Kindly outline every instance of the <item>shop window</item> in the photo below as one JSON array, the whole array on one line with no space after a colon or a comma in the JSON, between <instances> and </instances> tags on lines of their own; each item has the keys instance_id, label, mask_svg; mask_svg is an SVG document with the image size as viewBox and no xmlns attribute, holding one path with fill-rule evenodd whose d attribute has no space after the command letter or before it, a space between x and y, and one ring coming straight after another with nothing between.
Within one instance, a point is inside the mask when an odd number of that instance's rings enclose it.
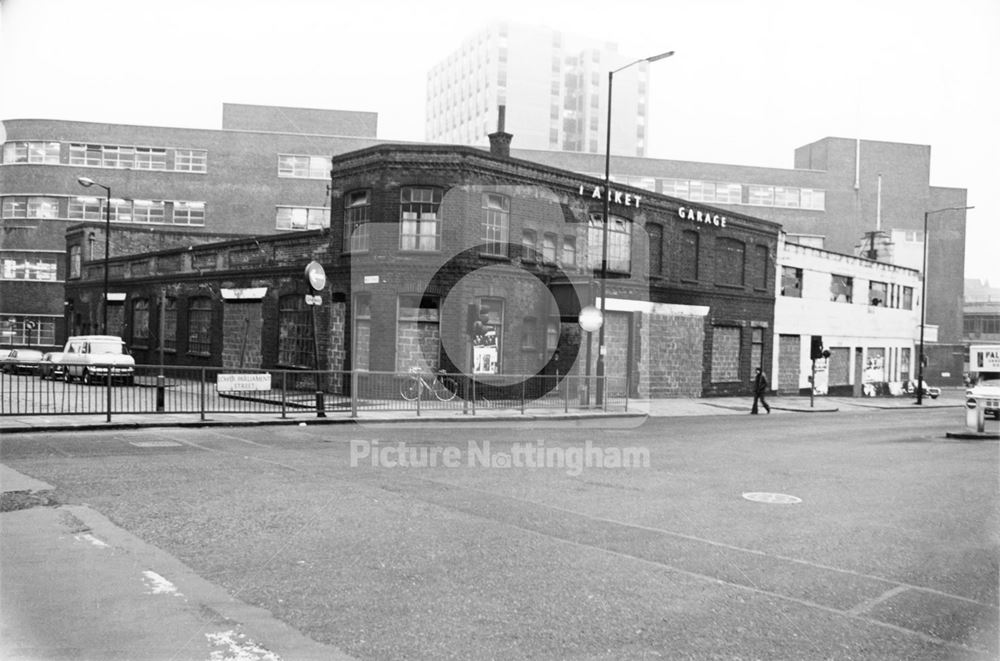
<instances>
[{"instance_id":1,"label":"shop window","mask_svg":"<svg viewBox=\"0 0 1000 661\"><path fill-rule=\"evenodd\" d=\"M192 354L209 355L211 351L211 320L212 316L211 301L208 297L197 297L189 300L188 305L188 342L187 351Z\"/></svg>"},{"instance_id":2,"label":"shop window","mask_svg":"<svg viewBox=\"0 0 1000 661\"><path fill-rule=\"evenodd\" d=\"M132 300L132 344L137 347L146 348L149 344L149 299L145 298Z\"/></svg>"},{"instance_id":3,"label":"shop window","mask_svg":"<svg viewBox=\"0 0 1000 661\"><path fill-rule=\"evenodd\" d=\"M831 296L830 300L835 302L852 303L853 277L834 274L831 277L831 289L830 287Z\"/></svg>"},{"instance_id":4,"label":"shop window","mask_svg":"<svg viewBox=\"0 0 1000 661\"><path fill-rule=\"evenodd\" d=\"M782 266L781 295L789 297L802 297L802 289L803 269L786 266Z\"/></svg>"},{"instance_id":5,"label":"shop window","mask_svg":"<svg viewBox=\"0 0 1000 661\"><path fill-rule=\"evenodd\" d=\"M370 191L366 190L349 192L345 197L345 210L344 214L345 230L345 241L346 247L350 252L368 251L370 246L369 226L370 218Z\"/></svg>"},{"instance_id":6,"label":"shop window","mask_svg":"<svg viewBox=\"0 0 1000 661\"><path fill-rule=\"evenodd\" d=\"M312 316L309 308L301 294L292 294L280 297L279 303L278 365L289 367L313 368L315 364Z\"/></svg>"},{"instance_id":7,"label":"shop window","mask_svg":"<svg viewBox=\"0 0 1000 661\"><path fill-rule=\"evenodd\" d=\"M680 269L680 276L681 280L696 281L699 279L700 243L700 237L699 233L693 230L683 230L681 238Z\"/></svg>"},{"instance_id":8,"label":"shop window","mask_svg":"<svg viewBox=\"0 0 1000 661\"><path fill-rule=\"evenodd\" d=\"M401 217L400 250L436 251L440 249L440 210L442 194L439 189L427 188L405 187L401 189Z\"/></svg>"},{"instance_id":9,"label":"shop window","mask_svg":"<svg viewBox=\"0 0 1000 661\"><path fill-rule=\"evenodd\" d=\"M719 237L716 242L717 258L716 262L717 266L716 283L729 286L744 286L744 282L746 245L742 242L728 237Z\"/></svg>"},{"instance_id":10,"label":"shop window","mask_svg":"<svg viewBox=\"0 0 1000 661\"><path fill-rule=\"evenodd\" d=\"M510 214L510 201L508 197L493 193L484 193L482 201L483 215L482 240L486 246L486 253L498 256L507 256L507 248L509 232Z\"/></svg>"}]
</instances>

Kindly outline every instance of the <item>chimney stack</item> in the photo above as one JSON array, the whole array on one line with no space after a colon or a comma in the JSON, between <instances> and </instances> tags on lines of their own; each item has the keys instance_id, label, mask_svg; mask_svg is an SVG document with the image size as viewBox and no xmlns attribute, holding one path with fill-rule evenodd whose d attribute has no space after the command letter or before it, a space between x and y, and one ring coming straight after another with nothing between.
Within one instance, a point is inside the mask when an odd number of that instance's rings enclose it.
<instances>
[{"instance_id":1,"label":"chimney stack","mask_svg":"<svg viewBox=\"0 0 1000 661\"><path fill-rule=\"evenodd\" d=\"M498 109L498 130L488 135L490 142L490 150L492 155L505 158L510 158L510 145L513 135L504 131L505 125L505 105L500 105Z\"/></svg>"}]
</instances>

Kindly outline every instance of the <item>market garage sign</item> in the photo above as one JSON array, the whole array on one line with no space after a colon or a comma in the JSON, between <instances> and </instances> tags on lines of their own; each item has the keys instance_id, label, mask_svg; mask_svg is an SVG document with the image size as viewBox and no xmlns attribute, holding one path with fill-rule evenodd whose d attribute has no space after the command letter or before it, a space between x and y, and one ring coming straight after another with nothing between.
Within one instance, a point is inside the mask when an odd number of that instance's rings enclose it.
<instances>
[{"instance_id":1,"label":"market garage sign","mask_svg":"<svg viewBox=\"0 0 1000 661\"><path fill-rule=\"evenodd\" d=\"M639 208L642 196L609 189L607 197L609 202L629 207ZM602 199L602 186L593 186L589 197L596 199ZM581 184L579 188L579 195L587 195L587 185Z\"/></svg>"},{"instance_id":2,"label":"market garage sign","mask_svg":"<svg viewBox=\"0 0 1000 661\"><path fill-rule=\"evenodd\" d=\"M678 208L678 217L699 223L710 224L719 227L726 227L727 217L705 211L690 208L682 206Z\"/></svg>"}]
</instances>

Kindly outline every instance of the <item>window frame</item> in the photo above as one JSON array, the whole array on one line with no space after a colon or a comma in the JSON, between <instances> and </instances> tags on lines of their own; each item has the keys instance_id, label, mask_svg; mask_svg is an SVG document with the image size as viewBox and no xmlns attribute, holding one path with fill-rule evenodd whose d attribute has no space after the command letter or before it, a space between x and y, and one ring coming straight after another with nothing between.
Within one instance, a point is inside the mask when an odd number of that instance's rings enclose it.
<instances>
[{"instance_id":1,"label":"window frame","mask_svg":"<svg viewBox=\"0 0 1000 661\"><path fill-rule=\"evenodd\" d=\"M399 250L409 252L439 252L441 248L441 235L442 225L441 210L443 199L442 189L429 186L403 186L400 190L400 223ZM424 231L427 225L434 231L430 232ZM409 218L406 214L413 214Z\"/></svg>"}]
</instances>

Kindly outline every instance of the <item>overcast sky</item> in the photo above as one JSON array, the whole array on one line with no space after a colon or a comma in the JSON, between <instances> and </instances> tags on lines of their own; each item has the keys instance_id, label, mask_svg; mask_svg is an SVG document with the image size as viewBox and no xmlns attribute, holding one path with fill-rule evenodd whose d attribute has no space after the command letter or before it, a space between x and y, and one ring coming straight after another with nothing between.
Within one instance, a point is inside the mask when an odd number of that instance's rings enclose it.
<instances>
[{"instance_id":1,"label":"overcast sky","mask_svg":"<svg viewBox=\"0 0 1000 661\"><path fill-rule=\"evenodd\" d=\"M1000 284L1000 193L1000 85L1000 0L841 0L817 2L802 0L509 0L481 3L457 0L327 0L0 0L0 118L40 118L220 129L223 102L377 111L381 139L424 140L425 73L470 34L496 18L550 27L617 43L621 52L641 57L673 49L678 55L651 66L650 157L791 168L794 148L827 136L926 144L932 146L931 185L969 189L966 275Z\"/></svg>"}]
</instances>

